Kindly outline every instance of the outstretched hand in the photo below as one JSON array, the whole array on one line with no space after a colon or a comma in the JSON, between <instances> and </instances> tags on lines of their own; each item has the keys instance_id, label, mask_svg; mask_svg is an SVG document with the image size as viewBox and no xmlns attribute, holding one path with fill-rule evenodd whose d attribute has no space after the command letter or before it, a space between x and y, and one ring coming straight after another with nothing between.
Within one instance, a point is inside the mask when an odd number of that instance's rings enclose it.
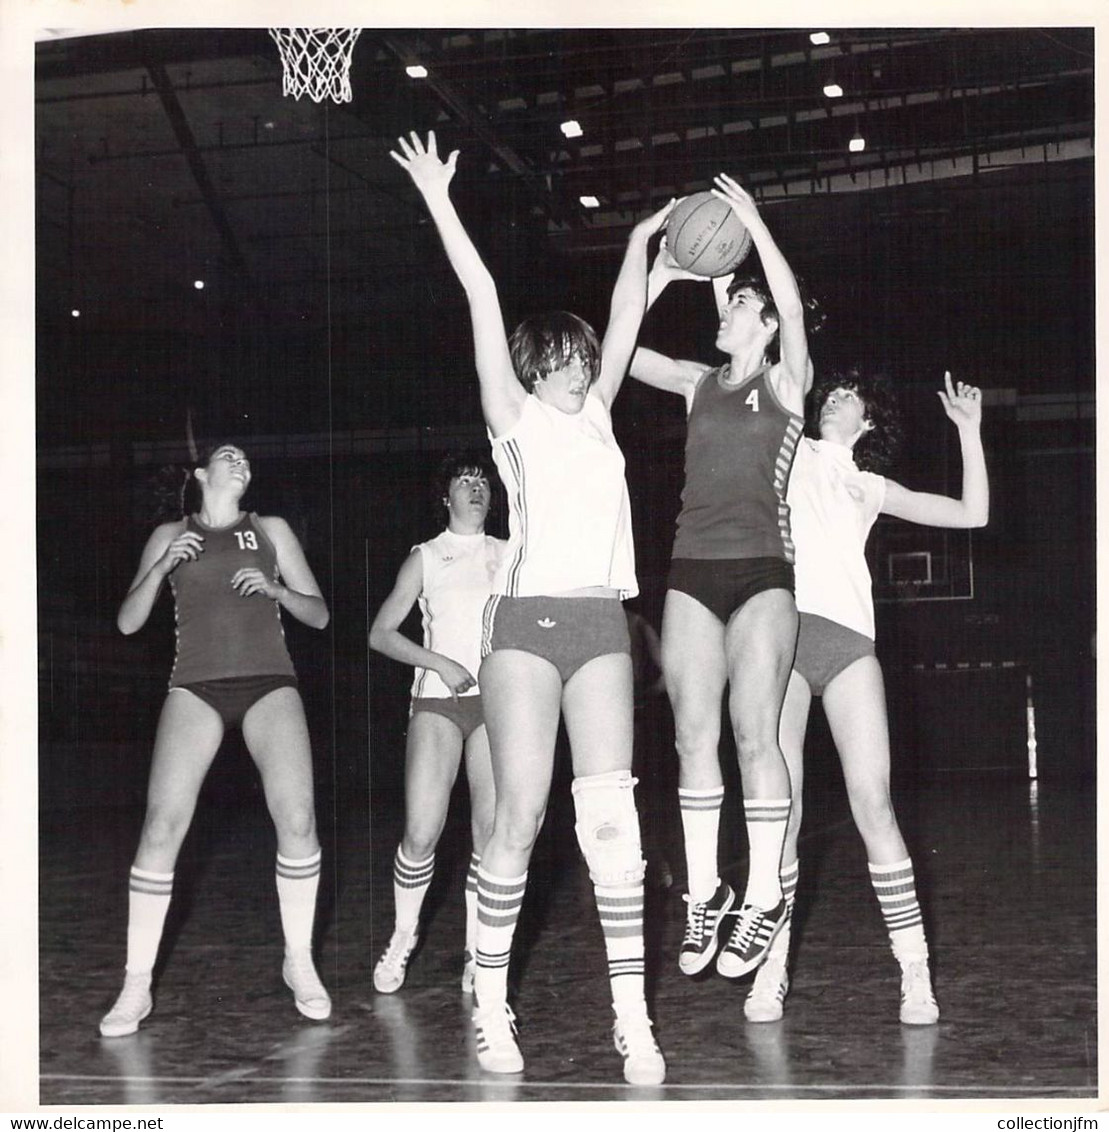
<instances>
[{"instance_id":1,"label":"outstretched hand","mask_svg":"<svg viewBox=\"0 0 1109 1132\"><path fill-rule=\"evenodd\" d=\"M961 382L953 383L949 370L944 376L945 390L937 391L947 416L958 427L978 426L981 420L982 408L981 389Z\"/></svg>"},{"instance_id":2,"label":"outstretched hand","mask_svg":"<svg viewBox=\"0 0 1109 1132\"><path fill-rule=\"evenodd\" d=\"M743 225L749 229L761 219L754 198L732 178L725 174L718 174L714 179L714 187L711 191L714 196L728 203Z\"/></svg>"},{"instance_id":3,"label":"outstretched hand","mask_svg":"<svg viewBox=\"0 0 1109 1132\"><path fill-rule=\"evenodd\" d=\"M445 191L455 173L459 151L453 150L445 161L439 158L435 131L429 131L426 144L422 142L417 133L412 130L407 141L403 136L398 138L399 153L390 149L390 156L409 174L419 191L426 196L429 191L440 189Z\"/></svg>"}]
</instances>

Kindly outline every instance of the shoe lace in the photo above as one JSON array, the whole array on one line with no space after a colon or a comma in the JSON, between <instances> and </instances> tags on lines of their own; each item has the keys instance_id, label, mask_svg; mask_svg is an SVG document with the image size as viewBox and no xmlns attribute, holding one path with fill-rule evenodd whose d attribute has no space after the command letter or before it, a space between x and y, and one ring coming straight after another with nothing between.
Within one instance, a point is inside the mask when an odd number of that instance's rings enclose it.
<instances>
[{"instance_id":1,"label":"shoe lace","mask_svg":"<svg viewBox=\"0 0 1109 1132\"><path fill-rule=\"evenodd\" d=\"M737 915L737 921L731 943L745 949L753 942L761 919L764 915L763 910L754 905L748 904L743 906Z\"/></svg>"},{"instance_id":2,"label":"shoe lace","mask_svg":"<svg viewBox=\"0 0 1109 1132\"><path fill-rule=\"evenodd\" d=\"M392 937L381 962L386 966L399 966L405 962L411 950L414 938L410 933L395 932Z\"/></svg>"},{"instance_id":3,"label":"shoe lace","mask_svg":"<svg viewBox=\"0 0 1109 1132\"><path fill-rule=\"evenodd\" d=\"M927 963L924 959L909 963L905 968L902 991L902 996L904 1000L909 1002L931 1004L935 1001L931 986L931 982Z\"/></svg>"},{"instance_id":4,"label":"shoe lace","mask_svg":"<svg viewBox=\"0 0 1109 1132\"><path fill-rule=\"evenodd\" d=\"M708 908L708 902L694 903L688 894L684 894L683 898L688 905L686 931L683 943L687 945L699 946L704 938Z\"/></svg>"}]
</instances>

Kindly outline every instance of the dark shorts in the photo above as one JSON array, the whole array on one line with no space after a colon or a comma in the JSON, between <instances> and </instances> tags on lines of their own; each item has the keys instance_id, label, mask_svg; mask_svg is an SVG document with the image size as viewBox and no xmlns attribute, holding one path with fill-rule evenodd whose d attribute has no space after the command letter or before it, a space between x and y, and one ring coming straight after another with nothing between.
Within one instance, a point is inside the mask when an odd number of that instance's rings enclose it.
<instances>
[{"instance_id":1,"label":"dark shorts","mask_svg":"<svg viewBox=\"0 0 1109 1132\"><path fill-rule=\"evenodd\" d=\"M480 727L484 725L484 720L481 696L477 695L461 696L456 699L449 697L413 697L410 706L410 717L422 712L440 715L455 724L461 733L464 742Z\"/></svg>"},{"instance_id":2,"label":"dark shorts","mask_svg":"<svg viewBox=\"0 0 1109 1132\"><path fill-rule=\"evenodd\" d=\"M791 595L794 591L794 567L784 560L772 557L743 559L672 559L667 588L687 594L711 611L725 625L744 604L759 593L774 589L786 589Z\"/></svg>"},{"instance_id":3,"label":"dark shorts","mask_svg":"<svg viewBox=\"0 0 1109 1132\"><path fill-rule=\"evenodd\" d=\"M297 678L287 675L231 677L190 683L170 688L171 692L180 689L189 691L211 707L218 713L226 726L241 726L245 715L252 706L271 692L282 687L297 688Z\"/></svg>"},{"instance_id":4,"label":"dark shorts","mask_svg":"<svg viewBox=\"0 0 1109 1132\"><path fill-rule=\"evenodd\" d=\"M557 668L564 684L587 662L600 656L617 653L630 654L630 639L622 603L615 598L527 597L521 598L493 595L486 605L483 617L482 657L503 649L526 651L546 659Z\"/></svg>"},{"instance_id":5,"label":"dark shorts","mask_svg":"<svg viewBox=\"0 0 1109 1132\"><path fill-rule=\"evenodd\" d=\"M793 668L807 683L813 695L820 696L833 679L860 658L875 655L874 641L864 635L833 621L813 614L801 613L799 617L799 633Z\"/></svg>"}]
</instances>

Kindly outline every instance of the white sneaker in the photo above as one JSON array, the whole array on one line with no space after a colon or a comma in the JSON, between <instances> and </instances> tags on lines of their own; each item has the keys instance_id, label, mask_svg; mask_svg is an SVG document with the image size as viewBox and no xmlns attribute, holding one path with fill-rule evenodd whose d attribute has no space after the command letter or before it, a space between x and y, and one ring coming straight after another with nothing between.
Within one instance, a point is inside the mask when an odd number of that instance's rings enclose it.
<instances>
[{"instance_id":1,"label":"white sneaker","mask_svg":"<svg viewBox=\"0 0 1109 1132\"><path fill-rule=\"evenodd\" d=\"M476 969L476 960L473 954L467 949L464 953L464 958L463 969L461 979L461 989L463 994L469 994L473 992Z\"/></svg>"},{"instance_id":2,"label":"white sneaker","mask_svg":"<svg viewBox=\"0 0 1109 1132\"><path fill-rule=\"evenodd\" d=\"M112 1008L99 1022L99 1031L103 1037L121 1037L135 1033L143 1020L151 1013L153 1005L150 988L152 975L148 972L133 974L126 974L123 987Z\"/></svg>"},{"instance_id":3,"label":"white sneaker","mask_svg":"<svg viewBox=\"0 0 1109 1132\"><path fill-rule=\"evenodd\" d=\"M522 1072L524 1067L523 1059L515 1038L516 1033L515 1016L507 1004L498 1002L487 1008L475 1007L472 1014L478 1060L481 1068L489 1072L505 1074Z\"/></svg>"},{"instance_id":4,"label":"white sneaker","mask_svg":"<svg viewBox=\"0 0 1109 1132\"><path fill-rule=\"evenodd\" d=\"M902 970L900 1020L903 1024L916 1025L930 1025L938 1022L939 1012L932 988L929 968L927 958L907 962Z\"/></svg>"},{"instance_id":5,"label":"white sneaker","mask_svg":"<svg viewBox=\"0 0 1109 1132\"><path fill-rule=\"evenodd\" d=\"M313 963L310 951L304 950L285 955L282 972L284 982L293 992L296 1007L301 1014L313 1020L322 1021L330 1016L332 1006L330 997L319 978Z\"/></svg>"},{"instance_id":6,"label":"white sneaker","mask_svg":"<svg viewBox=\"0 0 1109 1132\"><path fill-rule=\"evenodd\" d=\"M749 1022L774 1022L780 1020L783 1014L783 1004L790 985L787 967L787 956L770 955L759 968L744 1004L744 1014Z\"/></svg>"},{"instance_id":7,"label":"white sneaker","mask_svg":"<svg viewBox=\"0 0 1109 1132\"><path fill-rule=\"evenodd\" d=\"M621 1015L617 1013L613 1029L614 1046L624 1059L624 1078L628 1083L636 1085L657 1085L665 1081L666 1069L665 1061L652 1032L652 1023L644 1007L638 1010Z\"/></svg>"},{"instance_id":8,"label":"white sneaker","mask_svg":"<svg viewBox=\"0 0 1109 1132\"><path fill-rule=\"evenodd\" d=\"M396 928L386 950L374 968L373 979L374 989L380 993L395 993L405 982L407 964L418 940L418 935L415 929L406 929Z\"/></svg>"}]
</instances>

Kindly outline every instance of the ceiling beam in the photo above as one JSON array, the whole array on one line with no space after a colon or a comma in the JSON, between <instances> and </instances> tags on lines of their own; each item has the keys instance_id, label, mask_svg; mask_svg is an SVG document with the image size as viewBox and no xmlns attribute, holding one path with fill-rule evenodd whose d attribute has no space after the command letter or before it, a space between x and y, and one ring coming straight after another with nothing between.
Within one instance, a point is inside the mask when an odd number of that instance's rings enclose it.
<instances>
[{"instance_id":1,"label":"ceiling beam","mask_svg":"<svg viewBox=\"0 0 1109 1132\"><path fill-rule=\"evenodd\" d=\"M146 66L179 144L226 250L231 264L236 270L245 271L246 263L233 230L213 185L206 166L197 146L195 138L163 64L159 62L149 61Z\"/></svg>"}]
</instances>

